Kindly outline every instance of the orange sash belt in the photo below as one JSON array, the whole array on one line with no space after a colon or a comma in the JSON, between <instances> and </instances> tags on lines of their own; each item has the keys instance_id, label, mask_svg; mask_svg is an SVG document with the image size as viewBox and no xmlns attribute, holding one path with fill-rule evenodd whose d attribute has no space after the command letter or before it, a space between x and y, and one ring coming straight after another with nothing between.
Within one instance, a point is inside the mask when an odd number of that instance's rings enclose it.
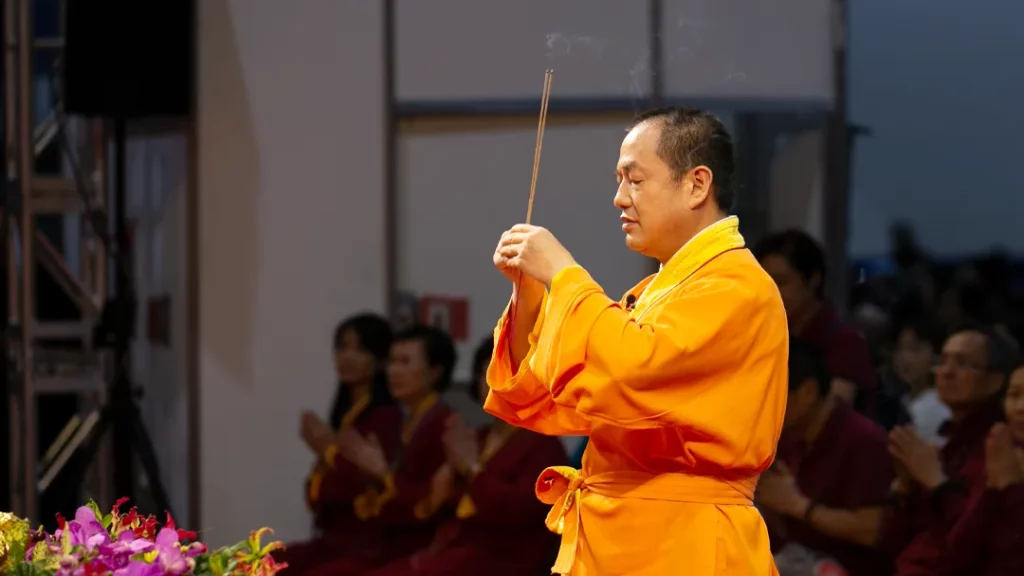
<instances>
[{"instance_id":1,"label":"orange sash belt","mask_svg":"<svg viewBox=\"0 0 1024 576\"><path fill-rule=\"evenodd\" d=\"M579 470L569 467L558 466L546 468L536 482L536 494L539 500L552 506L545 522L549 530L561 535L561 545L551 573L564 575L569 573L573 565L577 548L580 522L579 502L585 490L609 497L629 498L724 505L751 506L757 476L739 481L728 481L718 478L677 473L670 473L654 475L641 472L623 471L606 472L587 477Z\"/></svg>"}]
</instances>

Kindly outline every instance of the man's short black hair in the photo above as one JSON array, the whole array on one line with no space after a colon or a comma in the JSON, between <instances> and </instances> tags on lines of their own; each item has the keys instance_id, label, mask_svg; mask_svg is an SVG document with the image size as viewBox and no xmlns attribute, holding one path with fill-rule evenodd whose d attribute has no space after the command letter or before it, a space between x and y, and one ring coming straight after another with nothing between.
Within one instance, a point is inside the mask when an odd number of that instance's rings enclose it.
<instances>
[{"instance_id":1,"label":"man's short black hair","mask_svg":"<svg viewBox=\"0 0 1024 576\"><path fill-rule=\"evenodd\" d=\"M1009 377L1018 361L1017 350L1007 337L985 324L965 323L950 331L949 337L959 333L971 332L979 334L985 338L986 343L985 356L985 368L988 372L1001 375L1005 378Z\"/></svg>"},{"instance_id":2,"label":"man's short black hair","mask_svg":"<svg viewBox=\"0 0 1024 576\"><path fill-rule=\"evenodd\" d=\"M831 390L831 378L826 368L823 356L819 348L806 341L796 338L791 338L789 345L789 358L788 363L789 391L794 391L809 380L815 381L820 397L827 397Z\"/></svg>"},{"instance_id":3,"label":"man's short black hair","mask_svg":"<svg viewBox=\"0 0 1024 576\"><path fill-rule=\"evenodd\" d=\"M706 166L713 173L713 192L717 204L722 211L728 213L733 210L735 201L734 178L735 165L733 141L722 121L712 113L689 107L671 107L648 111L638 116L628 130L646 122L658 122L662 128L658 149L658 156L669 165L676 179L682 178L685 173L698 166Z\"/></svg>"},{"instance_id":4,"label":"man's short black hair","mask_svg":"<svg viewBox=\"0 0 1024 576\"><path fill-rule=\"evenodd\" d=\"M791 229L769 235L758 242L753 251L758 260L762 260L766 257L774 255L783 258L808 283L815 274L820 275L820 281L817 287L817 296L821 296L823 292L827 268L825 252L818 242L809 234L801 230L795 229Z\"/></svg>"},{"instance_id":5,"label":"man's short black hair","mask_svg":"<svg viewBox=\"0 0 1024 576\"><path fill-rule=\"evenodd\" d=\"M429 325L415 325L410 328L395 335L394 342L418 341L422 344L429 367L433 368L437 367L441 368L441 376L433 389L437 392L443 392L449 388L457 359L456 350L452 339L448 333Z\"/></svg>"}]
</instances>

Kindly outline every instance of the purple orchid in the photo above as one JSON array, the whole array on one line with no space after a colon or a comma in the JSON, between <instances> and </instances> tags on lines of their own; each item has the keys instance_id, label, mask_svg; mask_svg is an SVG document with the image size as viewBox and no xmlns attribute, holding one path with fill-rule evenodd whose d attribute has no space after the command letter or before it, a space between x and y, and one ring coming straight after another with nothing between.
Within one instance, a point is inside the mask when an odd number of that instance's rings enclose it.
<instances>
[{"instance_id":1,"label":"purple orchid","mask_svg":"<svg viewBox=\"0 0 1024 576\"><path fill-rule=\"evenodd\" d=\"M155 542L158 553L155 563L163 569L161 573L167 576L178 576L189 572L192 564L180 546L176 530L168 528L163 528L158 532Z\"/></svg>"},{"instance_id":2,"label":"purple orchid","mask_svg":"<svg viewBox=\"0 0 1024 576\"><path fill-rule=\"evenodd\" d=\"M102 514L93 502L78 509L73 519L67 520L57 515L58 528L52 535L41 529L20 533L25 545L24 563L56 576L191 576L198 563L223 566L226 576L238 576L257 573L269 576L286 568L286 564L277 564L269 553L283 546L279 543L262 546L259 538L267 529L254 531L248 540L232 547L219 549L211 554L205 544L196 541L195 532L177 528L169 514L162 529L154 516L141 516L134 507L126 514L120 513L123 500L115 505L109 516Z\"/></svg>"},{"instance_id":3,"label":"purple orchid","mask_svg":"<svg viewBox=\"0 0 1024 576\"><path fill-rule=\"evenodd\" d=\"M127 566L114 572L114 576L163 576L163 572L160 566L156 564L150 564L140 560L131 560Z\"/></svg>"},{"instance_id":4,"label":"purple orchid","mask_svg":"<svg viewBox=\"0 0 1024 576\"><path fill-rule=\"evenodd\" d=\"M150 551L155 547L154 543L143 538L139 538L129 531L119 533L117 540L99 545L99 554L108 568L115 570L127 567L132 556Z\"/></svg>"},{"instance_id":5,"label":"purple orchid","mask_svg":"<svg viewBox=\"0 0 1024 576\"><path fill-rule=\"evenodd\" d=\"M111 542L110 535L96 517L92 509L86 506L82 506L76 511L75 520L68 523L66 528L69 532L72 546L83 546L90 551L94 551L102 545Z\"/></svg>"}]
</instances>

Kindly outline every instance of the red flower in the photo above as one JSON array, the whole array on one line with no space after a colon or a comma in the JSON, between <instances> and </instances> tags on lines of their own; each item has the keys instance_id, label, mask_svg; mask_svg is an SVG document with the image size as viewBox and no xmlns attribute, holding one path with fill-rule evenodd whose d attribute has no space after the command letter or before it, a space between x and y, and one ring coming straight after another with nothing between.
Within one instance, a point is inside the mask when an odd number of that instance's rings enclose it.
<instances>
[{"instance_id":1,"label":"red flower","mask_svg":"<svg viewBox=\"0 0 1024 576\"><path fill-rule=\"evenodd\" d=\"M58 527L62 531L66 529L66 521L64 517L59 513L56 516L57 523Z\"/></svg>"},{"instance_id":2,"label":"red flower","mask_svg":"<svg viewBox=\"0 0 1024 576\"><path fill-rule=\"evenodd\" d=\"M196 532L177 528L172 516L169 512L166 512L166 518L165 527L174 530L176 530L179 541L183 542L187 540L196 540L197 536Z\"/></svg>"},{"instance_id":3,"label":"red flower","mask_svg":"<svg viewBox=\"0 0 1024 576\"><path fill-rule=\"evenodd\" d=\"M110 569L103 563L97 559L93 559L84 564L83 568L84 570L84 576L103 576L110 573Z\"/></svg>"}]
</instances>

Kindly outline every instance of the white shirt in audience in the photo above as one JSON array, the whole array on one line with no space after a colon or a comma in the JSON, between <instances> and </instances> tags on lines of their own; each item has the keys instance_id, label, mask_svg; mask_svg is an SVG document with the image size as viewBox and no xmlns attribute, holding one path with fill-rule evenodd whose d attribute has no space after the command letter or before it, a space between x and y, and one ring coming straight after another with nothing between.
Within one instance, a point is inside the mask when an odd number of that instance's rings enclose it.
<instances>
[{"instance_id":1,"label":"white shirt in audience","mask_svg":"<svg viewBox=\"0 0 1024 576\"><path fill-rule=\"evenodd\" d=\"M942 446L944 439L939 435L939 430L943 423L949 419L951 414L948 408L940 401L934 388L929 388L908 403L908 408L916 433L926 442Z\"/></svg>"}]
</instances>

